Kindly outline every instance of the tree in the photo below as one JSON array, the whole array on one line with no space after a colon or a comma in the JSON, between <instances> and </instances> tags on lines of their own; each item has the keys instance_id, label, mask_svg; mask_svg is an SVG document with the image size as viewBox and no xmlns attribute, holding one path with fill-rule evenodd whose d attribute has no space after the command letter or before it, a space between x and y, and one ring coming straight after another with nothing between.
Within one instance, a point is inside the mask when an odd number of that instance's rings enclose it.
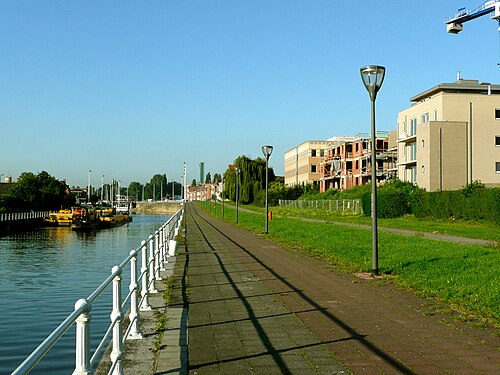
<instances>
[{"instance_id":1,"label":"tree","mask_svg":"<svg viewBox=\"0 0 500 375\"><path fill-rule=\"evenodd\" d=\"M167 191L166 190L167 179L165 174L161 175L162 174L156 174L152 177L151 182L151 197L155 200L160 200L164 197L161 197L161 196L162 191L164 196L165 195ZM153 193L154 193L154 197L153 197Z\"/></svg>"},{"instance_id":2,"label":"tree","mask_svg":"<svg viewBox=\"0 0 500 375\"><path fill-rule=\"evenodd\" d=\"M3 205L10 210L30 209L45 210L56 210L70 205L74 202L69 195L69 190L64 182L59 181L45 171L43 171L36 175L30 172L23 172L14 186L8 191L6 199L3 200Z\"/></svg>"},{"instance_id":3,"label":"tree","mask_svg":"<svg viewBox=\"0 0 500 375\"><path fill-rule=\"evenodd\" d=\"M256 197L265 187L265 171L266 161L260 157L254 160L251 159L245 156L239 156L235 162L235 166L239 169L238 180L239 202L246 204L253 203ZM236 174L234 169L229 169L224 173L225 185L224 192L227 197L232 200L235 201ZM268 171L270 184L275 178L273 169L269 168Z\"/></svg>"},{"instance_id":4,"label":"tree","mask_svg":"<svg viewBox=\"0 0 500 375\"><path fill-rule=\"evenodd\" d=\"M192 187L196 187L197 185L196 179L193 179L191 185Z\"/></svg>"},{"instance_id":5,"label":"tree","mask_svg":"<svg viewBox=\"0 0 500 375\"><path fill-rule=\"evenodd\" d=\"M211 177L211 175L209 171L206 175L205 182L205 183L210 184L212 182Z\"/></svg>"},{"instance_id":6,"label":"tree","mask_svg":"<svg viewBox=\"0 0 500 375\"><path fill-rule=\"evenodd\" d=\"M142 184L139 183L134 181L129 184L128 191L129 197L131 197L137 201L142 199Z\"/></svg>"}]
</instances>

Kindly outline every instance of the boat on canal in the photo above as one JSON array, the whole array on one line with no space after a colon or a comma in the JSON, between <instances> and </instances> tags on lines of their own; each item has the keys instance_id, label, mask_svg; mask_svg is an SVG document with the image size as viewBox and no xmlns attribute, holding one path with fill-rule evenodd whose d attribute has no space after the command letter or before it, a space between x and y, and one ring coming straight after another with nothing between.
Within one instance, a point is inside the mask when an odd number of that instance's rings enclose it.
<instances>
[{"instance_id":1,"label":"boat on canal","mask_svg":"<svg viewBox=\"0 0 500 375\"><path fill-rule=\"evenodd\" d=\"M49 216L44 218L44 222L48 225L55 226L72 226L73 209L61 209L61 210L54 212L49 212Z\"/></svg>"},{"instance_id":2,"label":"boat on canal","mask_svg":"<svg viewBox=\"0 0 500 375\"><path fill-rule=\"evenodd\" d=\"M102 212L101 216L99 217L100 223L100 227L105 228L114 227L126 224L132 221L132 218L130 214L130 207L129 202L127 197L122 195L117 195L116 200L113 205L111 209L108 209Z\"/></svg>"},{"instance_id":3,"label":"boat on canal","mask_svg":"<svg viewBox=\"0 0 500 375\"><path fill-rule=\"evenodd\" d=\"M78 231L82 231L94 229L98 229L100 221L100 212L91 205L83 205L73 209L72 221L71 226L72 230Z\"/></svg>"}]
</instances>

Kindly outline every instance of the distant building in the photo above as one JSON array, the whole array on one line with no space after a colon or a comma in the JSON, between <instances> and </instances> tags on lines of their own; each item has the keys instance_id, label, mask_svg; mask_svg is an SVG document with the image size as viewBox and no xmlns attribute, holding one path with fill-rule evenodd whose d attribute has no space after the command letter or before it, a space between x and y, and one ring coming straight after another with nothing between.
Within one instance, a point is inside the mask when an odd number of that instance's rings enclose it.
<instances>
[{"instance_id":1,"label":"distant building","mask_svg":"<svg viewBox=\"0 0 500 375\"><path fill-rule=\"evenodd\" d=\"M83 203L87 203L87 188L86 188L75 187L71 188L71 193L75 199L75 203L78 205L82 204Z\"/></svg>"},{"instance_id":2,"label":"distant building","mask_svg":"<svg viewBox=\"0 0 500 375\"><path fill-rule=\"evenodd\" d=\"M285 181L285 185L289 186L298 185L315 185L319 184L321 178L320 165L325 156L329 146L329 142L327 141L309 140L287 151L284 156Z\"/></svg>"},{"instance_id":3,"label":"distant building","mask_svg":"<svg viewBox=\"0 0 500 375\"><path fill-rule=\"evenodd\" d=\"M365 184L371 180L372 167L371 166L371 135L365 134L359 134L355 136L332 137L329 141L329 146L325 157L321 164L321 176L320 191L324 192L329 189L334 189L343 190L358 186ZM396 143L397 131L385 132L379 131L376 136L376 158L377 162L376 169L377 183L396 176L397 171L396 164Z\"/></svg>"},{"instance_id":4,"label":"distant building","mask_svg":"<svg viewBox=\"0 0 500 375\"><path fill-rule=\"evenodd\" d=\"M186 199L189 201L204 201L211 200L216 193L216 184L203 184L194 186L188 185L186 191Z\"/></svg>"},{"instance_id":5,"label":"distant building","mask_svg":"<svg viewBox=\"0 0 500 375\"><path fill-rule=\"evenodd\" d=\"M0 182L0 196L3 195L5 195L15 184L16 183L8 182Z\"/></svg>"},{"instance_id":6,"label":"distant building","mask_svg":"<svg viewBox=\"0 0 500 375\"><path fill-rule=\"evenodd\" d=\"M429 191L455 190L475 180L479 180L487 186L500 186L500 85L494 85L473 80L458 79L455 83L442 83L410 98L411 104L410 108L401 111L398 116L398 179L411 182Z\"/></svg>"}]
</instances>

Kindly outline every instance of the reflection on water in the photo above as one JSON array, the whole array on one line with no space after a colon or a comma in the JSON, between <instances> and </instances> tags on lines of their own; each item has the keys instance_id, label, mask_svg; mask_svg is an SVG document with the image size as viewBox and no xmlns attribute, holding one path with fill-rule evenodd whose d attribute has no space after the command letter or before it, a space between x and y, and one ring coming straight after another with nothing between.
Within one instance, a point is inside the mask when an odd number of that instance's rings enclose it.
<instances>
[{"instance_id":1,"label":"reflection on water","mask_svg":"<svg viewBox=\"0 0 500 375\"><path fill-rule=\"evenodd\" d=\"M20 364L73 309L77 299L87 297L109 274L113 266L120 263L134 249L168 219L169 215L134 215L134 221L122 227L86 232L75 232L66 227L44 228L0 238L0 353L0 374L9 373ZM64 337L34 369L33 374L68 374L74 370L74 329L70 329ZM109 323L109 317L111 302L110 289L97 300L92 310L92 335L101 337ZM128 293L129 271L123 273L123 294ZM98 342L92 342L94 348Z\"/></svg>"}]
</instances>

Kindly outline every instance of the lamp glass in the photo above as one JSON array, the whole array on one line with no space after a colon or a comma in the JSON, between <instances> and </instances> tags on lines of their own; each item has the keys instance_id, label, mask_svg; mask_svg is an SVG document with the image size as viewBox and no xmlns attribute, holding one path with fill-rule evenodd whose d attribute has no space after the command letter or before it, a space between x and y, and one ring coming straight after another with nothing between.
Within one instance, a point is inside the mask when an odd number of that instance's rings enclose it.
<instances>
[{"instance_id":1,"label":"lamp glass","mask_svg":"<svg viewBox=\"0 0 500 375\"><path fill-rule=\"evenodd\" d=\"M365 87L371 95L376 94L382 85L385 75L385 67L381 66L374 65L370 65L360 69L361 76Z\"/></svg>"},{"instance_id":2,"label":"lamp glass","mask_svg":"<svg viewBox=\"0 0 500 375\"><path fill-rule=\"evenodd\" d=\"M271 155L273 150L273 146L269 145L264 145L266 146L262 146L262 150L263 154L266 158L270 156Z\"/></svg>"}]
</instances>

